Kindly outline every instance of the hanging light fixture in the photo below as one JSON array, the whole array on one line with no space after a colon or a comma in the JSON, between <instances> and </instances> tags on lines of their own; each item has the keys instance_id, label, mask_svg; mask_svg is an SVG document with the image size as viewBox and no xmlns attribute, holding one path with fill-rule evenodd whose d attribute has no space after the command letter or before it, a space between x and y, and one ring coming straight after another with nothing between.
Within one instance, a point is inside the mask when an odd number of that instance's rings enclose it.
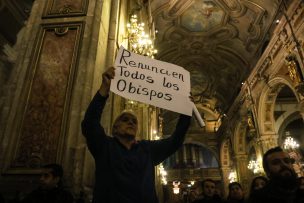
<instances>
[{"instance_id":1,"label":"hanging light fixture","mask_svg":"<svg viewBox=\"0 0 304 203\"><path fill-rule=\"evenodd\" d=\"M252 170L254 174L258 174L263 172L261 171L263 171L261 166L259 162L256 160L250 160L248 166L247 165L248 169Z\"/></svg>"},{"instance_id":2,"label":"hanging light fixture","mask_svg":"<svg viewBox=\"0 0 304 203\"><path fill-rule=\"evenodd\" d=\"M173 181L172 185L173 183L173 193L175 194L179 194L180 190L180 187L179 189L180 182L178 181Z\"/></svg>"},{"instance_id":3,"label":"hanging light fixture","mask_svg":"<svg viewBox=\"0 0 304 203\"><path fill-rule=\"evenodd\" d=\"M299 145L296 140L295 141L292 137L288 136L284 141L283 145L284 149L289 150L294 150L300 147L299 146Z\"/></svg>"},{"instance_id":4,"label":"hanging light fixture","mask_svg":"<svg viewBox=\"0 0 304 203\"><path fill-rule=\"evenodd\" d=\"M163 185L167 185L167 180L166 175L167 177L167 172L164 168L162 163L158 166L160 177L161 175L161 181Z\"/></svg>"},{"instance_id":5,"label":"hanging light fixture","mask_svg":"<svg viewBox=\"0 0 304 203\"><path fill-rule=\"evenodd\" d=\"M135 53L154 58L154 56L157 52L153 45L153 41L151 40L149 35L145 33L144 28L145 23L138 23L137 15L132 15L130 21L131 22L127 24L128 35L131 51L135 52Z\"/></svg>"}]
</instances>

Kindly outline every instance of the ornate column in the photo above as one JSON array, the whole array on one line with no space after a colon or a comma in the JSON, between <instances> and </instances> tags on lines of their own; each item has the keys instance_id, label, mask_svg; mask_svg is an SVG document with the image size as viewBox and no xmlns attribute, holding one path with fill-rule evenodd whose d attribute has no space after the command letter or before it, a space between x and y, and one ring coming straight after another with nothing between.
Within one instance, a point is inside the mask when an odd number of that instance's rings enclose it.
<instances>
[{"instance_id":1,"label":"ornate column","mask_svg":"<svg viewBox=\"0 0 304 203\"><path fill-rule=\"evenodd\" d=\"M199 151L199 161L200 167L203 163L204 165L204 158L202 152L203 151Z\"/></svg>"},{"instance_id":2,"label":"ornate column","mask_svg":"<svg viewBox=\"0 0 304 203\"><path fill-rule=\"evenodd\" d=\"M175 165L178 167L180 164L180 159L179 154L180 156L180 150L179 150L175 152L174 155L175 161Z\"/></svg>"},{"instance_id":3,"label":"ornate column","mask_svg":"<svg viewBox=\"0 0 304 203\"><path fill-rule=\"evenodd\" d=\"M261 137L256 140L261 144L262 148L263 155L267 150L269 150L271 148L278 146L278 135L276 134L264 134L260 136Z\"/></svg>"},{"instance_id":4,"label":"ornate column","mask_svg":"<svg viewBox=\"0 0 304 203\"><path fill-rule=\"evenodd\" d=\"M186 165L187 165L187 148L186 150L187 145L183 145L182 149L183 157L183 164Z\"/></svg>"},{"instance_id":5,"label":"ornate column","mask_svg":"<svg viewBox=\"0 0 304 203\"><path fill-rule=\"evenodd\" d=\"M10 188L26 192L33 189L27 184L34 178L29 174L38 174L41 166L48 163L59 163L63 165L68 186L77 194L83 188L91 188L94 180L94 163L91 156L86 148L86 144L80 129L80 124L88 104L100 85L101 75L105 68L105 63L107 55L108 35L110 23L110 14L118 13L120 7L114 5L121 1L73 0L36 0L33 4L31 14L23 31L24 32L13 73L14 77L8 82L8 95L4 105L5 110L1 116L0 124L6 127L0 129L3 136L1 147L5 153L2 154L0 162L2 174L10 174L10 180L0 177L0 187L9 189ZM20 181L20 174L27 174L24 179ZM106 130L109 130L110 122L105 125ZM118 43L114 37L114 44ZM8 193L13 191L2 191Z\"/></svg>"},{"instance_id":6,"label":"ornate column","mask_svg":"<svg viewBox=\"0 0 304 203\"><path fill-rule=\"evenodd\" d=\"M246 154L237 154L236 156L235 154L236 166L236 170L238 175L238 179L242 186L244 191L247 192L249 191L249 180L250 180L249 176L249 172L247 167L248 163L248 155Z\"/></svg>"},{"instance_id":7,"label":"ornate column","mask_svg":"<svg viewBox=\"0 0 304 203\"><path fill-rule=\"evenodd\" d=\"M196 149L197 147L193 145L191 147L192 160L193 166L196 166L196 161L197 163L196 156Z\"/></svg>"},{"instance_id":8,"label":"ornate column","mask_svg":"<svg viewBox=\"0 0 304 203\"><path fill-rule=\"evenodd\" d=\"M304 100L301 100L299 104L298 105L299 111L302 117L302 118L304 122Z\"/></svg>"},{"instance_id":9,"label":"ornate column","mask_svg":"<svg viewBox=\"0 0 304 203\"><path fill-rule=\"evenodd\" d=\"M223 186L224 195L225 197L229 194L228 193L229 189L228 191L229 180L228 178L231 171L231 168L227 166L222 166L221 169L222 174Z\"/></svg>"}]
</instances>

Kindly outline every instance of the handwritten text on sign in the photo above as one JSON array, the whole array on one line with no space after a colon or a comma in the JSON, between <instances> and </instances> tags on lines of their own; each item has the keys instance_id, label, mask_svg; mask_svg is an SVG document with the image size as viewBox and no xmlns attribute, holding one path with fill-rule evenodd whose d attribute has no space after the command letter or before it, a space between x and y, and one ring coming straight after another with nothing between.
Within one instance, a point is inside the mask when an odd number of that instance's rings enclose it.
<instances>
[{"instance_id":1,"label":"handwritten text on sign","mask_svg":"<svg viewBox=\"0 0 304 203\"><path fill-rule=\"evenodd\" d=\"M123 97L149 104L176 112L191 116L193 107L189 98L190 90L190 75L188 71L179 66L172 64L148 58L131 52L121 47L120 48L115 63L115 76L111 83L111 91Z\"/></svg>"}]
</instances>

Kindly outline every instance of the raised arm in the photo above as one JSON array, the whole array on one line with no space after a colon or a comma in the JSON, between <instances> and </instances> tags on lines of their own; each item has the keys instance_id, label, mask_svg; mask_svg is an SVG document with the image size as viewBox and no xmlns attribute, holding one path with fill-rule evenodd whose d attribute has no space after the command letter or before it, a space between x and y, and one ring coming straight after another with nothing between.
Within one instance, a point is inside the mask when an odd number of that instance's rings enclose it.
<instances>
[{"instance_id":1,"label":"raised arm","mask_svg":"<svg viewBox=\"0 0 304 203\"><path fill-rule=\"evenodd\" d=\"M86 137L88 146L93 156L95 156L97 151L102 144L104 144L107 138L106 134L103 127L102 127L100 123L102 112L107 100L109 92L111 80L112 79L114 78L114 68L112 67L107 70L107 71L103 73L102 77L103 79L102 84L99 90L94 97L89 106L85 114L84 119L81 124L82 130L83 135Z\"/></svg>"},{"instance_id":2,"label":"raised arm","mask_svg":"<svg viewBox=\"0 0 304 203\"><path fill-rule=\"evenodd\" d=\"M173 134L168 138L151 142L151 152L152 160L154 165L157 165L163 161L176 151L183 143L185 138L185 136L190 125L191 121L191 117L189 116L184 115L180 115L176 128Z\"/></svg>"}]
</instances>

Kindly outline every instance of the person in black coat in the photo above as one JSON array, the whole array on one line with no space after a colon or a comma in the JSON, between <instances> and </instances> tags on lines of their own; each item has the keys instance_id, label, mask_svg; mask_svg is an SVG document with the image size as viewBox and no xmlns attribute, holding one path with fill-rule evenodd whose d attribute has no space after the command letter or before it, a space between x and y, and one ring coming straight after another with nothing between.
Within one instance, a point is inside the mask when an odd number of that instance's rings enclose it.
<instances>
[{"instance_id":1,"label":"person in black coat","mask_svg":"<svg viewBox=\"0 0 304 203\"><path fill-rule=\"evenodd\" d=\"M251 183L250 191L249 195L249 199L250 199L252 195L253 196L259 191L267 185L268 181L268 179L266 177L262 176L258 176L254 178Z\"/></svg>"},{"instance_id":2,"label":"person in black coat","mask_svg":"<svg viewBox=\"0 0 304 203\"><path fill-rule=\"evenodd\" d=\"M222 201L220 197L215 193L216 191L216 182L214 180L210 179L206 179L201 182L202 189L202 198L196 200L192 202L194 203L221 203Z\"/></svg>"},{"instance_id":3,"label":"person in black coat","mask_svg":"<svg viewBox=\"0 0 304 203\"><path fill-rule=\"evenodd\" d=\"M99 90L95 95L86 112L82 124L82 130L83 134L86 138L88 147L95 160L95 172L96 176L93 197L93 203L98 203L102 202L113 203L121 202L126 203L154 203L158 202L155 187L155 171L154 167L163 161L177 150L183 143L187 131L190 125L191 116L181 115L175 129L174 133L169 137L165 139L152 141L148 140L138 141L135 139L139 125L137 118L132 112L128 111L124 112L115 119L112 130L113 136L108 136L100 123L102 112L109 94L110 84L115 74L114 68L112 67L103 73L103 77L102 84Z\"/></svg>"},{"instance_id":4,"label":"person in black coat","mask_svg":"<svg viewBox=\"0 0 304 203\"><path fill-rule=\"evenodd\" d=\"M263 167L266 174L269 179L269 181L266 186L259 191L254 195L250 197L249 202L252 203L267 203L271 202L282 203L303 203L303 199L301 199L301 195L302 197L304 193L299 191L299 187L297 183L297 176L293 167L294 160L290 157L288 153L284 151L281 147L272 148L265 153L263 157Z\"/></svg>"},{"instance_id":5,"label":"person in black coat","mask_svg":"<svg viewBox=\"0 0 304 203\"><path fill-rule=\"evenodd\" d=\"M68 191L62 188L62 182L63 170L61 166L62 165L54 164L49 164L44 166L41 174L40 181L40 186L25 197L21 202L24 203L73 203L73 198L72 194Z\"/></svg>"}]
</instances>

